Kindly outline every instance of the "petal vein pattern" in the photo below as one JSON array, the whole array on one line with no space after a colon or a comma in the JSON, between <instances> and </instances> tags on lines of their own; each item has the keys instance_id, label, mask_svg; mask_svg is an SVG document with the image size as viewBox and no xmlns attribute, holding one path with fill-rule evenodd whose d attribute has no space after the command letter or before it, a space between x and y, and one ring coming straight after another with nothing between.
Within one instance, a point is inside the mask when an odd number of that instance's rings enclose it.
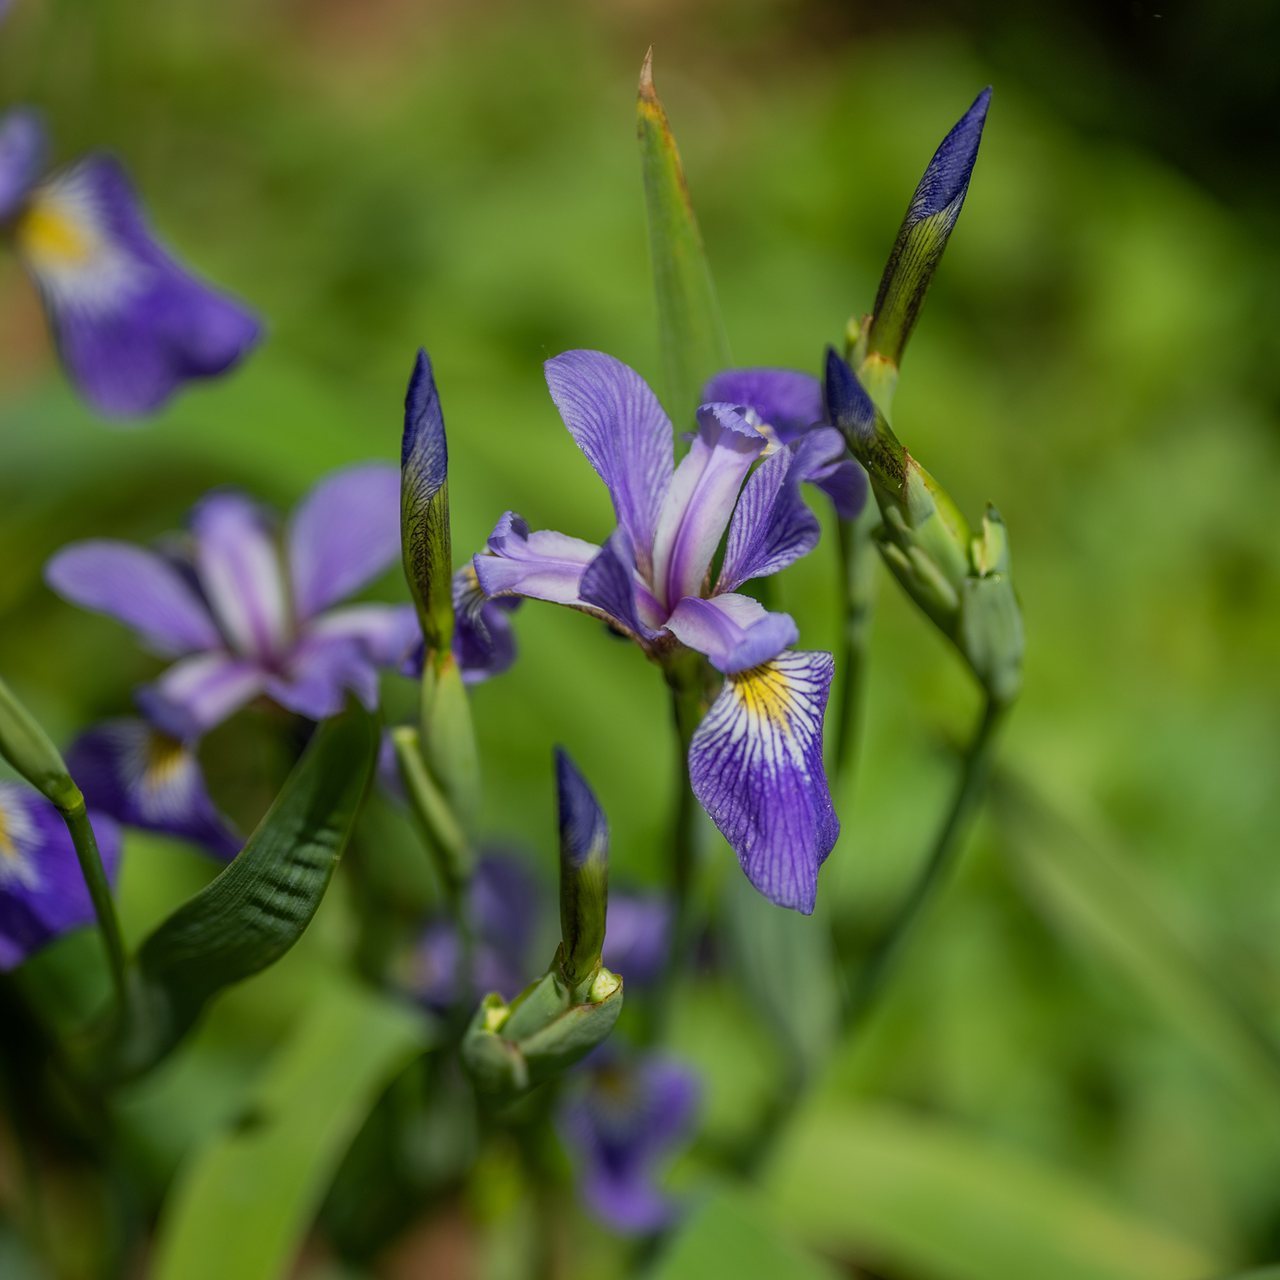
<instances>
[{"instance_id":1,"label":"petal vein pattern","mask_svg":"<svg viewBox=\"0 0 1280 1280\"><path fill-rule=\"evenodd\" d=\"M809 914L815 906L818 870L839 837L839 823L832 804L822 761L822 724L835 662L828 652L786 652L771 661L726 678L723 689L693 737L689 753L690 780L695 795L735 851L748 879L771 902Z\"/></svg>"}]
</instances>

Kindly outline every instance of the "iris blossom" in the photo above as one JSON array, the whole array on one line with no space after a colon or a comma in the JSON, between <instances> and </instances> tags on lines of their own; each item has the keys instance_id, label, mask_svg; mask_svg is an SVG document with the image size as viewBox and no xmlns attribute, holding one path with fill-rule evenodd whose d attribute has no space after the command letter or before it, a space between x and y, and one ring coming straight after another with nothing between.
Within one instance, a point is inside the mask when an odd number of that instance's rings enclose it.
<instances>
[{"instance_id":1,"label":"iris blossom","mask_svg":"<svg viewBox=\"0 0 1280 1280\"><path fill-rule=\"evenodd\" d=\"M371 710L378 704L378 668L401 665L418 639L418 625L411 605L360 604L336 610L330 607L368 583L399 558L398 470L390 464L370 463L350 467L322 479L295 508L284 533L283 557L265 512L243 493L218 489L206 495L190 513L188 554L179 557L116 540L94 539L64 546L46 565L45 581L66 600L131 625L152 651L177 659L156 682L137 691L137 702L155 726L179 741L200 737L257 695L266 694L284 707L317 721L340 712L349 689Z\"/></svg>"},{"instance_id":2,"label":"iris blossom","mask_svg":"<svg viewBox=\"0 0 1280 1280\"><path fill-rule=\"evenodd\" d=\"M644 1236L669 1226L676 1216L677 1206L657 1185L661 1164L691 1135L699 1098L699 1081L692 1071L672 1060L654 1055L629 1064L615 1059L593 1069L584 1090L565 1104L560 1113L560 1134L577 1156L580 1195L589 1209L618 1233Z\"/></svg>"},{"instance_id":3,"label":"iris blossom","mask_svg":"<svg viewBox=\"0 0 1280 1280\"><path fill-rule=\"evenodd\" d=\"M607 969L624 977L629 987L644 986L654 981L662 972L669 951L674 914L670 903L664 896L631 894L615 891L610 894L607 910L606 930L601 959Z\"/></svg>"},{"instance_id":4,"label":"iris blossom","mask_svg":"<svg viewBox=\"0 0 1280 1280\"><path fill-rule=\"evenodd\" d=\"M56 808L41 795L21 783L0 781L0 972L8 972L49 941L74 928L93 924L96 918L70 834ZM113 880L119 861L121 843L118 829L109 817L91 811L89 815L107 876Z\"/></svg>"},{"instance_id":5,"label":"iris blossom","mask_svg":"<svg viewBox=\"0 0 1280 1280\"><path fill-rule=\"evenodd\" d=\"M775 574L817 546L820 525L799 494L801 480L851 490L857 464L844 458L844 439L833 428L817 427L785 446L753 425L744 406L721 401L698 409L698 433L680 467L674 467L672 425L646 382L628 366L599 351L570 351L545 363L549 390L571 434L609 490L619 525L603 548L550 530L533 533L518 514L506 512L473 567L487 597L516 595L552 601L588 612L634 639L651 659L669 666L690 649L705 655L725 679L720 693L692 737L688 762L693 792L728 840L752 883L774 902L809 913L814 907L818 871L839 831L822 764L822 723L834 665L830 654L788 650L799 638L793 619L736 590L749 580ZM711 565L727 529L722 566L712 585Z\"/></svg>"},{"instance_id":6,"label":"iris blossom","mask_svg":"<svg viewBox=\"0 0 1280 1280\"><path fill-rule=\"evenodd\" d=\"M259 323L244 307L194 277L161 247L146 222L133 187L120 164L109 156L93 153L43 178L47 138L40 115L29 107L17 107L0 118L0 222L9 223L18 255L39 289L64 367L82 394L99 411L112 417L133 417L157 410L186 380L226 373L259 341Z\"/></svg>"}]
</instances>

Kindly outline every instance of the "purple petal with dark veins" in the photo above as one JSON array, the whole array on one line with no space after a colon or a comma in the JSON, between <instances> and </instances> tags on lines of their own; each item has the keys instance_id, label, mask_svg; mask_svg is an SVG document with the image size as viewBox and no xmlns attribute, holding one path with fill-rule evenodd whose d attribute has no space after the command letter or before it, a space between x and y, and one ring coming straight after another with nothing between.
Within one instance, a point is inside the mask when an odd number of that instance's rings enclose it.
<instances>
[{"instance_id":1,"label":"purple petal with dark veins","mask_svg":"<svg viewBox=\"0 0 1280 1280\"><path fill-rule=\"evenodd\" d=\"M612 972L624 977L629 988L648 985L661 974L668 955L673 914L671 904L665 896L631 894L615 891L610 894L607 912L606 934L602 954L603 964Z\"/></svg>"},{"instance_id":2,"label":"purple petal with dark veins","mask_svg":"<svg viewBox=\"0 0 1280 1280\"><path fill-rule=\"evenodd\" d=\"M182 740L200 737L219 724L264 690L268 674L255 662L223 652L214 652L185 657L167 669L158 680L135 691L135 702L147 718L169 735Z\"/></svg>"},{"instance_id":3,"label":"purple petal with dark veins","mask_svg":"<svg viewBox=\"0 0 1280 1280\"><path fill-rule=\"evenodd\" d=\"M699 433L676 472L667 495L654 544L654 567L652 580L666 607L671 609L682 596L700 596L707 570L732 514L744 478L768 442L732 404L708 404L697 409Z\"/></svg>"},{"instance_id":4,"label":"purple petal with dark veins","mask_svg":"<svg viewBox=\"0 0 1280 1280\"><path fill-rule=\"evenodd\" d=\"M714 667L725 673L736 673L768 661L799 639L798 628L789 614L767 612L762 605L751 597L729 593L706 599L687 597L680 601L666 626L686 646L706 654Z\"/></svg>"},{"instance_id":5,"label":"purple petal with dark veins","mask_svg":"<svg viewBox=\"0 0 1280 1280\"><path fill-rule=\"evenodd\" d=\"M572 436L610 491L619 525L627 532L640 568L647 576L656 529L673 472L673 439L671 423L648 384L634 370L614 358L599 351L573 350L547 361L544 366L550 394Z\"/></svg>"},{"instance_id":6,"label":"purple petal with dark veins","mask_svg":"<svg viewBox=\"0 0 1280 1280\"><path fill-rule=\"evenodd\" d=\"M772 428L777 438L783 443L791 442L823 418L822 388L817 378L810 374L787 368L752 367L726 370L715 375L705 386L702 396L703 403L722 402L746 406L755 412L762 423Z\"/></svg>"},{"instance_id":7,"label":"purple petal with dark veins","mask_svg":"<svg viewBox=\"0 0 1280 1280\"><path fill-rule=\"evenodd\" d=\"M70 834L54 806L33 790L17 782L0 782L0 973L11 970L45 944L69 930L94 923L95 915ZM114 882L119 863L121 843L118 826L107 815L91 810L89 816L109 882Z\"/></svg>"},{"instance_id":8,"label":"purple petal with dark veins","mask_svg":"<svg viewBox=\"0 0 1280 1280\"><path fill-rule=\"evenodd\" d=\"M18 106L5 113L0 119L0 221L6 221L14 215L41 174L47 149L47 132L41 112L31 107Z\"/></svg>"},{"instance_id":9,"label":"purple petal with dark veins","mask_svg":"<svg viewBox=\"0 0 1280 1280\"><path fill-rule=\"evenodd\" d=\"M613 619L618 625L638 638L650 638L655 632L643 624L637 610L634 556L626 532L619 526L583 573L579 587L579 596L581 600L596 607Z\"/></svg>"},{"instance_id":10,"label":"purple petal with dark veins","mask_svg":"<svg viewBox=\"0 0 1280 1280\"><path fill-rule=\"evenodd\" d=\"M355 592L386 570L400 555L400 472L390 463L375 462L348 467L321 480L303 499L291 516L287 541L295 617L300 623Z\"/></svg>"},{"instance_id":11,"label":"purple petal with dark veins","mask_svg":"<svg viewBox=\"0 0 1280 1280\"><path fill-rule=\"evenodd\" d=\"M352 636L324 636L311 634L298 643L289 654L281 674L268 675L263 690L281 705L310 719L318 721L337 715L345 708L347 690L352 691L367 710L376 710L379 699L378 671L362 641Z\"/></svg>"},{"instance_id":12,"label":"purple petal with dark veins","mask_svg":"<svg viewBox=\"0 0 1280 1280\"><path fill-rule=\"evenodd\" d=\"M744 582L776 573L814 549L820 538L820 524L806 504L800 490L800 483L822 473L845 453L845 441L838 431L823 426L807 433L794 444L768 457L746 482L728 531L725 555L716 591L733 591Z\"/></svg>"},{"instance_id":13,"label":"purple petal with dark veins","mask_svg":"<svg viewBox=\"0 0 1280 1280\"><path fill-rule=\"evenodd\" d=\"M49 587L69 602L107 615L137 630L152 649L167 657L222 647L223 640L205 604L172 566L157 553L122 541L95 539L68 544L47 561L43 575Z\"/></svg>"},{"instance_id":14,"label":"purple petal with dark veins","mask_svg":"<svg viewBox=\"0 0 1280 1280\"><path fill-rule=\"evenodd\" d=\"M726 678L722 691L693 736L689 752L690 780L694 793L736 853L749 880L770 902L810 914L815 906L818 871L839 835L839 823L832 804L822 760L823 720L835 662L830 653L785 652L768 663Z\"/></svg>"},{"instance_id":15,"label":"purple petal with dark veins","mask_svg":"<svg viewBox=\"0 0 1280 1280\"><path fill-rule=\"evenodd\" d=\"M63 362L82 394L103 414L128 418L157 410L184 381L228 372L258 341L261 331L257 320L239 304L195 278L162 249L147 226L131 184L122 167L111 157L96 155L83 159L34 189L14 233L19 254L40 289Z\"/></svg>"},{"instance_id":16,"label":"purple petal with dark veins","mask_svg":"<svg viewBox=\"0 0 1280 1280\"><path fill-rule=\"evenodd\" d=\"M206 596L230 646L239 653L267 662L284 650L290 625L278 551L261 509L245 495L225 489L209 493L193 508L189 522L195 541L195 566Z\"/></svg>"},{"instance_id":17,"label":"purple petal with dark veins","mask_svg":"<svg viewBox=\"0 0 1280 1280\"><path fill-rule=\"evenodd\" d=\"M489 598L504 592L569 605L579 603L579 586L583 572L601 550L596 545L552 531L530 532L527 523L515 513L507 511L499 521L488 541L490 555L476 554L473 563L481 588Z\"/></svg>"},{"instance_id":18,"label":"purple petal with dark veins","mask_svg":"<svg viewBox=\"0 0 1280 1280\"><path fill-rule=\"evenodd\" d=\"M99 723L81 735L66 753L66 762L88 805L127 825L168 833L193 842L226 861L234 857L244 843L210 798L196 753L178 740L165 735L142 719L117 719Z\"/></svg>"}]
</instances>

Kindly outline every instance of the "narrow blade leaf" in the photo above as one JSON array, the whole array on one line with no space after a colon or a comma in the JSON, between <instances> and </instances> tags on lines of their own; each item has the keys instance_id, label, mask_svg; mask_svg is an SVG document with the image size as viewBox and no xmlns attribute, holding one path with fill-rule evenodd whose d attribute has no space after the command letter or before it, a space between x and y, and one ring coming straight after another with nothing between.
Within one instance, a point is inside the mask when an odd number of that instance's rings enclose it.
<instances>
[{"instance_id":1,"label":"narrow blade leaf","mask_svg":"<svg viewBox=\"0 0 1280 1280\"><path fill-rule=\"evenodd\" d=\"M420 1013L364 989L325 990L269 1066L240 1122L211 1140L181 1172L162 1214L152 1280L274 1280L284 1274L348 1146L383 1089L430 1041L429 1027Z\"/></svg>"},{"instance_id":2,"label":"narrow blade leaf","mask_svg":"<svg viewBox=\"0 0 1280 1280\"><path fill-rule=\"evenodd\" d=\"M129 973L131 999L97 1055L96 1070L108 1082L139 1075L169 1053L196 1021L208 1000L219 991L272 965L296 943L318 909L352 828L373 768L378 741L371 718L355 707L320 727L272 806L237 858L210 884L171 915L144 942Z\"/></svg>"},{"instance_id":3,"label":"narrow blade leaf","mask_svg":"<svg viewBox=\"0 0 1280 1280\"><path fill-rule=\"evenodd\" d=\"M702 387L713 374L733 363L713 283L676 143L653 83L651 49L642 68L638 102L638 131L647 208L667 406L677 431L692 429Z\"/></svg>"}]
</instances>

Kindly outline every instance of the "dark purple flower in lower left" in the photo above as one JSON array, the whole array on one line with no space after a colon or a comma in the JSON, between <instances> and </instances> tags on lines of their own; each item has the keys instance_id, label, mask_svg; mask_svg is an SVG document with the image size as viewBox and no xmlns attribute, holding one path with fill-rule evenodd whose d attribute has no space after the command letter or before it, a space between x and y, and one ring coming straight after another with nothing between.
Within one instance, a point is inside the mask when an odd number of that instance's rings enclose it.
<instances>
[{"instance_id":1,"label":"dark purple flower in lower left","mask_svg":"<svg viewBox=\"0 0 1280 1280\"><path fill-rule=\"evenodd\" d=\"M32 789L20 783L4 781L0 783L0 972L11 970L42 946L72 929L95 923L94 911L70 835L55 807ZM121 846L120 833L113 820L92 810L89 816L108 878L113 881L119 864Z\"/></svg>"}]
</instances>

